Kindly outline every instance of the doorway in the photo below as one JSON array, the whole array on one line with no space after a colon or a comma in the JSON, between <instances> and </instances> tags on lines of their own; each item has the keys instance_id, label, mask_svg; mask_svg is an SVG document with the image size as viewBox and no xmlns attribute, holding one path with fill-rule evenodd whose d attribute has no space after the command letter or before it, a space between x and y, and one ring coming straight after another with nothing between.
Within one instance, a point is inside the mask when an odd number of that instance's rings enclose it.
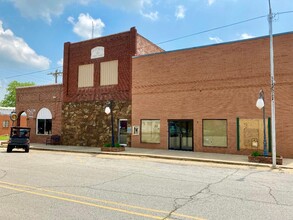
<instances>
[{"instance_id":1,"label":"doorway","mask_svg":"<svg viewBox=\"0 0 293 220\"><path fill-rule=\"evenodd\" d=\"M127 135L128 137L127 130L127 119L119 119L118 134L118 143L123 146L127 146Z\"/></svg>"},{"instance_id":2,"label":"doorway","mask_svg":"<svg viewBox=\"0 0 293 220\"><path fill-rule=\"evenodd\" d=\"M168 120L168 148L174 150L178 150L193 151L193 120Z\"/></svg>"}]
</instances>

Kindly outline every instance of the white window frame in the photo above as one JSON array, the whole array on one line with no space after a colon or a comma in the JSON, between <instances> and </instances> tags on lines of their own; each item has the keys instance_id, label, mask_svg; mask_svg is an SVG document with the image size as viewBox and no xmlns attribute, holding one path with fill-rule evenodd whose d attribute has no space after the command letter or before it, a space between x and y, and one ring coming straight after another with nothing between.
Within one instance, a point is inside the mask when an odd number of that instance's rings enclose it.
<instances>
[{"instance_id":1,"label":"white window frame","mask_svg":"<svg viewBox=\"0 0 293 220\"><path fill-rule=\"evenodd\" d=\"M3 120L2 125L3 128L8 128L9 126L9 120Z\"/></svg>"},{"instance_id":2,"label":"white window frame","mask_svg":"<svg viewBox=\"0 0 293 220\"><path fill-rule=\"evenodd\" d=\"M36 134L39 135L45 135L52 134L52 127L53 123L52 120L52 116L51 111L47 108L41 108L37 115L36 122ZM44 128L41 129L44 131L40 131L39 124L39 120L44 120ZM50 125L51 123L51 127Z\"/></svg>"}]
</instances>

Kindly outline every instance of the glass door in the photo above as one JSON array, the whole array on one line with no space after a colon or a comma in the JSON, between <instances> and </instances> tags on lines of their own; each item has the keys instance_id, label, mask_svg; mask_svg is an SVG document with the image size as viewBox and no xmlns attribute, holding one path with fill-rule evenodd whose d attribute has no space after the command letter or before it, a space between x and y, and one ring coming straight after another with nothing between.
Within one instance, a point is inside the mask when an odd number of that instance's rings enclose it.
<instances>
[{"instance_id":1,"label":"glass door","mask_svg":"<svg viewBox=\"0 0 293 220\"><path fill-rule=\"evenodd\" d=\"M119 122L118 140L119 144L125 146L127 146L127 135L128 137L127 130L127 119L120 119Z\"/></svg>"},{"instance_id":2,"label":"glass door","mask_svg":"<svg viewBox=\"0 0 293 220\"><path fill-rule=\"evenodd\" d=\"M169 140L168 145L169 149L178 150L194 151L193 150L193 120L169 120L168 123L168 130L169 136L168 134Z\"/></svg>"}]
</instances>

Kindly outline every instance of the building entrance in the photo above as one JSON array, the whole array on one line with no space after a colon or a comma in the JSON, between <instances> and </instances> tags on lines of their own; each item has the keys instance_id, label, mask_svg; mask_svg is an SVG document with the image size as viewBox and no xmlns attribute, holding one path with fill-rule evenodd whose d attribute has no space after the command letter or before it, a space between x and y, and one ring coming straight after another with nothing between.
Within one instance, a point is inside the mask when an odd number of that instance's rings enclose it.
<instances>
[{"instance_id":1,"label":"building entrance","mask_svg":"<svg viewBox=\"0 0 293 220\"><path fill-rule=\"evenodd\" d=\"M168 139L168 148L174 150L180 150L193 151L193 120L168 120L168 134L169 132Z\"/></svg>"},{"instance_id":2,"label":"building entrance","mask_svg":"<svg viewBox=\"0 0 293 220\"><path fill-rule=\"evenodd\" d=\"M120 145L127 146L127 135L128 137L127 130L127 119L120 119L119 121L119 125L118 129L119 127L118 134L118 141Z\"/></svg>"}]
</instances>

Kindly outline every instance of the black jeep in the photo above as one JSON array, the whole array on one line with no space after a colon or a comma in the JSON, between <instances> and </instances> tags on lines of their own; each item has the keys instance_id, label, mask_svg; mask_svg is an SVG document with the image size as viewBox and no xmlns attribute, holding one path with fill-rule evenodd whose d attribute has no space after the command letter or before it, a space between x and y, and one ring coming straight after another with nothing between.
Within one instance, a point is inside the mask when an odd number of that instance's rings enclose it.
<instances>
[{"instance_id":1,"label":"black jeep","mask_svg":"<svg viewBox=\"0 0 293 220\"><path fill-rule=\"evenodd\" d=\"M10 136L10 138L7 147L7 152L11 152L14 148L22 148L26 151L24 152L29 152L30 144L30 128L26 127L11 127Z\"/></svg>"}]
</instances>

